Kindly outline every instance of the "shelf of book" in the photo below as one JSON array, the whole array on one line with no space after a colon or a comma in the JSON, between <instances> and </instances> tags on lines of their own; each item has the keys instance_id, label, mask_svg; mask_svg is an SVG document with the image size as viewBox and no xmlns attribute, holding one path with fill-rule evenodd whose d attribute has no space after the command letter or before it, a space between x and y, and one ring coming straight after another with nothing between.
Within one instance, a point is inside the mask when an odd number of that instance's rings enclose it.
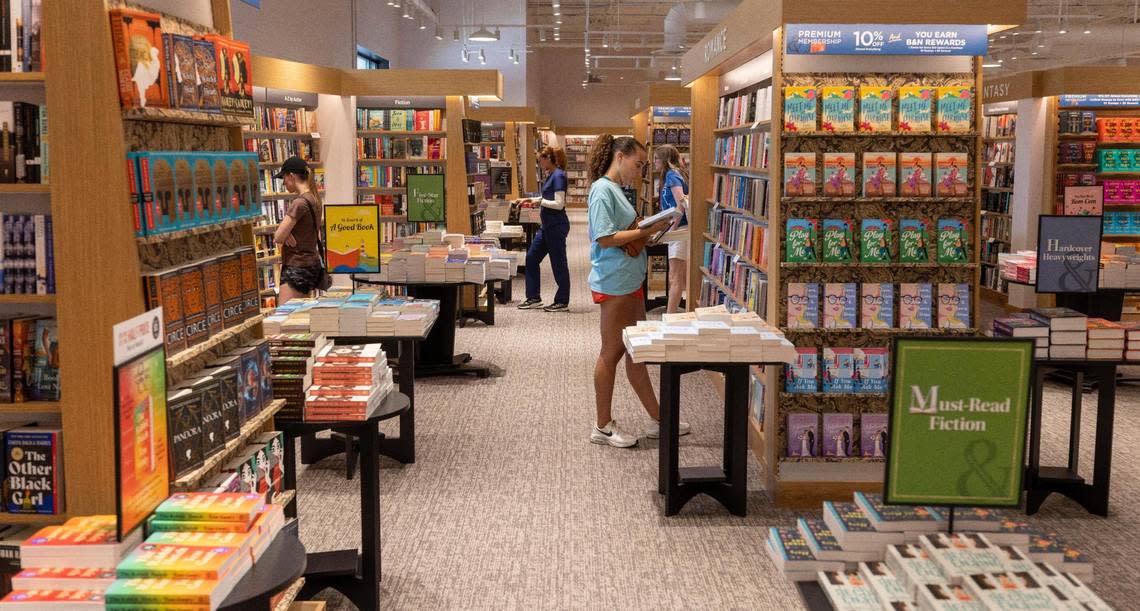
<instances>
[{"instance_id":1,"label":"shelf of book","mask_svg":"<svg viewBox=\"0 0 1140 611\"><path fill-rule=\"evenodd\" d=\"M156 244L173 241L189 237L224 231L237 227L241 227L254 224L259 221L259 216L246 218L199 226L188 229L135 238L138 244Z\"/></svg>"},{"instance_id":2,"label":"shelf of book","mask_svg":"<svg viewBox=\"0 0 1140 611\"><path fill-rule=\"evenodd\" d=\"M220 127L240 127L251 124L253 120L252 114L248 117L226 114L191 111L170 108L152 107L141 108L136 107L122 110L122 119L128 121L142 121Z\"/></svg>"},{"instance_id":3,"label":"shelf of book","mask_svg":"<svg viewBox=\"0 0 1140 611\"><path fill-rule=\"evenodd\" d=\"M25 183L11 183L9 184L0 184L0 194L51 194L51 184Z\"/></svg>"},{"instance_id":4,"label":"shelf of book","mask_svg":"<svg viewBox=\"0 0 1140 611\"><path fill-rule=\"evenodd\" d=\"M166 357L167 369L178 367L200 356L209 352L230 339L238 336L260 325L264 317L259 314L236 326L222 331L199 344L181 351Z\"/></svg>"},{"instance_id":5,"label":"shelf of book","mask_svg":"<svg viewBox=\"0 0 1140 611\"><path fill-rule=\"evenodd\" d=\"M357 159L357 163L363 165L380 165L403 166L441 166L445 164L447 160L437 159L376 159L363 158Z\"/></svg>"},{"instance_id":6,"label":"shelf of book","mask_svg":"<svg viewBox=\"0 0 1140 611\"><path fill-rule=\"evenodd\" d=\"M922 132L894 131L872 132L858 132L854 131L842 132L817 131L811 132L785 132L781 136L790 140L805 138L820 138L869 139L885 138L892 139L905 137L916 138L963 139L973 139L980 135L976 132Z\"/></svg>"},{"instance_id":7,"label":"shelf of book","mask_svg":"<svg viewBox=\"0 0 1140 611\"><path fill-rule=\"evenodd\" d=\"M202 466L170 482L172 490L183 491L191 491L197 489L219 467L229 461L238 450L244 449L251 436L264 431L267 424L271 425L273 417L286 403L286 399L278 399L271 402L255 416L241 427L238 437L228 442L222 450L213 456L205 460Z\"/></svg>"},{"instance_id":8,"label":"shelf of book","mask_svg":"<svg viewBox=\"0 0 1140 611\"><path fill-rule=\"evenodd\" d=\"M739 173L762 176L767 176L769 172L768 169L744 166L735 166L711 164L710 167L717 170L726 171L732 173Z\"/></svg>"},{"instance_id":9,"label":"shelf of book","mask_svg":"<svg viewBox=\"0 0 1140 611\"><path fill-rule=\"evenodd\" d=\"M61 404L57 401L28 401L26 402L0 403L0 413L61 413Z\"/></svg>"},{"instance_id":10,"label":"shelf of book","mask_svg":"<svg viewBox=\"0 0 1140 611\"><path fill-rule=\"evenodd\" d=\"M588 159L589 151L597 136L593 135L566 135L565 140L565 151L567 158L567 175L568 181L567 204L579 207L585 207L587 202L589 185L588 174Z\"/></svg>"},{"instance_id":11,"label":"shelf of book","mask_svg":"<svg viewBox=\"0 0 1140 611\"><path fill-rule=\"evenodd\" d=\"M319 132L278 131L274 130L251 130L247 129L242 132L243 137L247 139L290 139L313 140L320 139Z\"/></svg>"},{"instance_id":12,"label":"shelf of book","mask_svg":"<svg viewBox=\"0 0 1140 611\"><path fill-rule=\"evenodd\" d=\"M284 164L284 159L279 161L263 161L258 164L261 169L267 169L278 168ZM319 168L323 167L323 162L316 160L305 159L306 162L310 168Z\"/></svg>"},{"instance_id":13,"label":"shelf of book","mask_svg":"<svg viewBox=\"0 0 1140 611\"><path fill-rule=\"evenodd\" d=\"M56 301L56 295L52 294L0 294L0 304L54 304Z\"/></svg>"},{"instance_id":14,"label":"shelf of book","mask_svg":"<svg viewBox=\"0 0 1140 611\"><path fill-rule=\"evenodd\" d=\"M447 132L439 130L407 131L401 130L357 130L355 134L359 137L380 137L384 136L403 137L447 137Z\"/></svg>"},{"instance_id":15,"label":"shelf of book","mask_svg":"<svg viewBox=\"0 0 1140 611\"><path fill-rule=\"evenodd\" d=\"M771 121L763 120L747 124L741 125L719 127L712 130L712 133L719 135L728 134L744 133L752 131L762 131L770 129Z\"/></svg>"},{"instance_id":16,"label":"shelf of book","mask_svg":"<svg viewBox=\"0 0 1140 611\"><path fill-rule=\"evenodd\" d=\"M406 192L406 187L356 187L356 192L359 194L395 195L404 195Z\"/></svg>"}]
</instances>

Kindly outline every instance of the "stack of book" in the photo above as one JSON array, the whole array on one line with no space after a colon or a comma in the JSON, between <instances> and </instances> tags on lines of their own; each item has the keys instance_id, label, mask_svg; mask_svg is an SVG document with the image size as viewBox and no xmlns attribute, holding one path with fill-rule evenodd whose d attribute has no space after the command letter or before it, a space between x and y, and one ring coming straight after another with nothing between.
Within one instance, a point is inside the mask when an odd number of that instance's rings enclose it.
<instances>
[{"instance_id":1,"label":"stack of book","mask_svg":"<svg viewBox=\"0 0 1140 611\"><path fill-rule=\"evenodd\" d=\"M999 337L1033 338L1035 342L1035 358L1045 359L1049 357L1049 339L1050 331L1049 326L1025 314L1020 314L994 319L992 323L992 336Z\"/></svg>"},{"instance_id":2,"label":"stack of book","mask_svg":"<svg viewBox=\"0 0 1140 611\"><path fill-rule=\"evenodd\" d=\"M1049 326L1049 355L1051 359L1086 359L1088 316L1067 308L1040 308L1030 312L1031 318Z\"/></svg>"},{"instance_id":3,"label":"stack of book","mask_svg":"<svg viewBox=\"0 0 1140 611\"><path fill-rule=\"evenodd\" d=\"M361 293L349 296L341 304L339 314L339 327L337 333L341 336L361 336L367 334L367 320L380 296L374 293Z\"/></svg>"},{"instance_id":4,"label":"stack of book","mask_svg":"<svg viewBox=\"0 0 1140 611\"><path fill-rule=\"evenodd\" d=\"M1136 360L1140 360L1140 321L1128 321L1117 323L1125 330L1126 336L1125 353L1124 358L1129 361Z\"/></svg>"},{"instance_id":5,"label":"stack of book","mask_svg":"<svg viewBox=\"0 0 1140 611\"><path fill-rule=\"evenodd\" d=\"M304 415L307 421L352 421L368 419L394 387L392 373L380 344L366 344L353 346L326 346L317 356L317 362L313 369L313 385L306 394Z\"/></svg>"},{"instance_id":6,"label":"stack of book","mask_svg":"<svg viewBox=\"0 0 1140 611\"><path fill-rule=\"evenodd\" d=\"M312 369L317 354L330 343L325 335L305 333L272 335L267 337L271 356L272 380L273 393L276 398L285 400L285 404L275 416L284 420L302 420L306 393L312 382Z\"/></svg>"},{"instance_id":7,"label":"stack of book","mask_svg":"<svg viewBox=\"0 0 1140 611\"><path fill-rule=\"evenodd\" d=\"M627 351L634 362L740 362L744 363L777 362L789 363L796 359L795 349L779 329L769 325L754 312L730 313L725 306L719 305L679 314L666 314L661 321L639 321L637 325L623 329L623 339Z\"/></svg>"},{"instance_id":8,"label":"stack of book","mask_svg":"<svg viewBox=\"0 0 1140 611\"><path fill-rule=\"evenodd\" d=\"M1087 359L1123 360L1124 356L1126 340L1126 329L1118 323L1099 318L1087 318Z\"/></svg>"},{"instance_id":9,"label":"stack of book","mask_svg":"<svg viewBox=\"0 0 1140 611\"><path fill-rule=\"evenodd\" d=\"M998 255L998 262L1001 278L1025 284L1036 284L1036 274L1037 270L1036 253L1032 251L1019 251L1012 253L1002 253Z\"/></svg>"},{"instance_id":10,"label":"stack of book","mask_svg":"<svg viewBox=\"0 0 1140 611\"><path fill-rule=\"evenodd\" d=\"M429 330L438 316L439 306L438 300L417 299L397 296L393 297L382 297L375 293L358 293L341 297L334 294L329 294L319 299L296 299L280 306L262 322L266 335L291 334L311 334L330 337L421 336Z\"/></svg>"},{"instance_id":11,"label":"stack of book","mask_svg":"<svg viewBox=\"0 0 1140 611\"><path fill-rule=\"evenodd\" d=\"M1091 567L1080 552L1066 545L1056 534L1034 530L1004 510L987 508L956 508L955 523L963 532L945 534L947 520L941 511L931 507L885 506L879 496L856 493L854 503L824 502L822 520L800 519L795 528L770 527L766 548L771 557L790 580L818 581L836 609L996 609L1109 608L1083 583L1092 577ZM970 604L953 607L944 606L952 600Z\"/></svg>"},{"instance_id":12,"label":"stack of book","mask_svg":"<svg viewBox=\"0 0 1140 611\"><path fill-rule=\"evenodd\" d=\"M381 253L381 272L372 275L375 279L399 282L456 282L483 283L490 280L507 280L514 275L523 253L499 248L496 239L443 233L439 231L430 231L412 236L394 239L389 248L387 244ZM463 274L459 273L459 263L463 263Z\"/></svg>"},{"instance_id":13,"label":"stack of book","mask_svg":"<svg viewBox=\"0 0 1140 611\"><path fill-rule=\"evenodd\" d=\"M993 335L997 337L1033 337L1036 342L1036 357L1055 359L1120 359L1117 350L1123 351L1124 332L1118 325L1102 319L1090 319L1084 314L1068 308L1059 307L1055 308L1039 308L1026 313L1020 313L993 320ZM1090 337L1096 336L1097 342L1090 347ZM1090 348L1096 351L1090 353Z\"/></svg>"}]
</instances>

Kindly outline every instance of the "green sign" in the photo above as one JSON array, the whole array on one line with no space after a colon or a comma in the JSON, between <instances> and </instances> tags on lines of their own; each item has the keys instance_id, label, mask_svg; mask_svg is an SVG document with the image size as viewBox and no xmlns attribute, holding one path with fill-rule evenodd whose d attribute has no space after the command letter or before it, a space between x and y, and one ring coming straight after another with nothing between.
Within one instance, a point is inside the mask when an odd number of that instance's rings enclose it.
<instances>
[{"instance_id":1,"label":"green sign","mask_svg":"<svg viewBox=\"0 0 1140 611\"><path fill-rule=\"evenodd\" d=\"M407 179L407 195L406 210L409 222L443 222L445 217L444 178L443 174L408 174Z\"/></svg>"},{"instance_id":2,"label":"green sign","mask_svg":"<svg viewBox=\"0 0 1140 611\"><path fill-rule=\"evenodd\" d=\"M897 338L894 347L894 374L890 400L889 435L884 501L893 504L959 506L1017 506L1020 501L1034 345L1033 339L991 339Z\"/></svg>"}]
</instances>

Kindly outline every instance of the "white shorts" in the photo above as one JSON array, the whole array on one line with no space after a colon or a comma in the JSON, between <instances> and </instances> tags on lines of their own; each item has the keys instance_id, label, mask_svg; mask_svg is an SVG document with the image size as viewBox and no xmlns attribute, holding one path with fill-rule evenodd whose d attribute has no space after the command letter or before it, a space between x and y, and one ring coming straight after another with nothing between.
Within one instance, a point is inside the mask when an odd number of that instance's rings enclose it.
<instances>
[{"instance_id":1,"label":"white shorts","mask_svg":"<svg viewBox=\"0 0 1140 611\"><path fill-rule=\"evenodd\" d=\"M668 244L668 258L673 259L688 260L689 243L689 239L680 239L682 240L670 241Z\"/></svg>"}]
</instances>

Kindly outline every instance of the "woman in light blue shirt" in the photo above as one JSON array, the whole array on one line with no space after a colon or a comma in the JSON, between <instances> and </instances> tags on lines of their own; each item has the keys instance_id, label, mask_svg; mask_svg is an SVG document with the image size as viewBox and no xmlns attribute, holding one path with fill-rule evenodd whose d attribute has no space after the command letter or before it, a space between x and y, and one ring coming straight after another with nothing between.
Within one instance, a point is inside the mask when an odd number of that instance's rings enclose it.
<instances>
[{"instance_id":1,"label":"woman in light blue shirt","mask_svg":"<svg viewBox=\"0 0 1140 611\"><path fill-rule=\"evenodd\" d=\"M588 279L594 302L601 305L601 350L595 366L594 378L597 418L591 433L591 442L619 447L632 447L639 439L623 431L612 418L612 401L617 365L626 356L625 370L627 377L653 423L645 434L652 439L659 436L659 405L645 365L633 363L627 356L622 336L623 329L645 319L643 284L647 271L647 259L644 248L647 238L668 227L669 220L644 229L636 228L637 213L622 191L620 186L640 180L647 157L645 147L632 137L624 136L616 138L606 133L597 139L590 153L589 166L591 183L588 206L591 270ZM688 425L681 422L682 435L688 432Z\"/></svg>"}]
</instances>

